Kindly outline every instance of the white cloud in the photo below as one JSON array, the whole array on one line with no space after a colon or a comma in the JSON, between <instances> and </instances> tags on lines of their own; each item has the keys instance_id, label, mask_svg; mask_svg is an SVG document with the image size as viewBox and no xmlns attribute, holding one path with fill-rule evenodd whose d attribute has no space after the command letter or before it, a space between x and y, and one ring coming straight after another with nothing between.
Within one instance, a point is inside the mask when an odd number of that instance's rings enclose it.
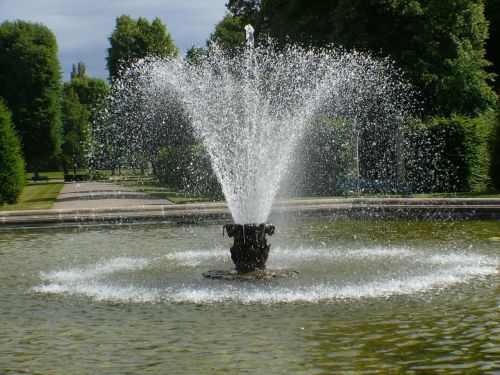
<instances>
[{"instance_id":1,"label":"white cloud","mask_svg":"<svg viewBox=\"0 0 500 375\"><path fill-rule=\"evenodd\" d=\"M0 21L20 19L28 21L42 23L51 29L55 34L58 40L60 60L65 79L68 79L72 64L82 60L86 63L89 74L102 77L107 77L105 56L106 50L109 46L108 38L115 26L115 18L123 14L128 14L135 18L141 16L150 19L158 17L166 24L168 32L172 35L175 43L183 53L193 45L203 46L217 22L221 20L225 12L225 0L42 0L0 0Z\"/></svg>"}]
</instances>

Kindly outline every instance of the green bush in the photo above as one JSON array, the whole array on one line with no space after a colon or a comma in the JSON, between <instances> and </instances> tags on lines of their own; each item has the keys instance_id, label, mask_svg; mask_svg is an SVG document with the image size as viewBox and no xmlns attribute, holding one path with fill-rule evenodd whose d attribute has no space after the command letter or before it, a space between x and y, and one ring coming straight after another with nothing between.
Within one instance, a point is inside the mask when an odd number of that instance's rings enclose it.
<instances>
[{"instance_id":1,"label":"green bush","mask_svg":"<svg viewBox=\"0 0 500 375\"><path fill-rule=\"evenodd\" d=\"M414 192L477 192L490 190L491 186L490 169L491 157L488 145L493 126L494 117L493 113L488 112L477 118L472 118L454 115L449 118L434 118L427 123L415 122L409 130L407 135L411 147L407 150L406 159L406 177L411 184Z\"/></svg>"},{"instance_id":2,"label":"green bush","mask_svg":"<svg viewBox=\"0 0 500 375\"><path fill-rule=\"evenodd\" d=\"M25 165L21 150L21 145L13 126L10 112L1 99L0 102L0 204L15 204L25 185Z\"/></svg>"},{"instance_id":3,"label":"green bush","mask_svg":"<svg viewBox=\"0 0 500 375\"><path fill-rule=\"evenodd\" d=\"M222 190L212 169L209 157L201 144L197 145L185 145L162 149L159 153L157 159L153 165L153 173L160 183L167 186L189 192L195 196L203 196L218 199L222 197Z\"/></svg>"},{"instance_id":4,"label":"green bush","mask_svg":"<svg viewBox=\"0 0 500 375\"><path fill-rule=\"evenodd\" d=\"M311 196L327 196L340 194L344 192L346 183L354 178L353 174L354 170L352 150L352 122L324 117L313 123L306 130L301 143L293 155L288 174L284 179L283 183L286 195Z\"/></svg>"},{"instance_id":5,"label":"green bush","mask_svg":"<svg viewBox=\"0 0 500 375\"><path fill-rule=\"evenodd\" d=\"M490 172L492 187L498 191L500 191L500 101L499 101L494 119L494 125L492 131L492 135L490 138L491 161L490 168Z\"/></svg>"}]
</instances>

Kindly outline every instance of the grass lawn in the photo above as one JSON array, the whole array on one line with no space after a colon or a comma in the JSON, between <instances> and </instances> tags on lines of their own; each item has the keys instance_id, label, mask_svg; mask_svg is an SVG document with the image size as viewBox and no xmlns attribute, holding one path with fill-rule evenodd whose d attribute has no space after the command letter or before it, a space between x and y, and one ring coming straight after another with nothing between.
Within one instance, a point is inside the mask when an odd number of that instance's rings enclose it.
<instances>
[{"instance_id":1,"label":"grass lawn","mask_svg":"<svg viewBox=\"0 0 500 375\"><path fill-rule=\"evenodd\" d=\"M199 202L214 202L213 199L205 197L193 197L190 193L167 187L157 185L154 179L143 179L142 181L138 180L137 181L127 180L116 181L117 184L129 187L133 189L159 198L166 199L178 204L194 203Z\"/></svg>"},{"instance_id":2,"label":"grass lawn","mask_svg":"<svg viewBox=\"0 0 500 375\"><path fill-rule=\"evenodd\" d=\"M29 182L23 190L17 204L0 206L0 211L30 210L45 209L50 209L53 203L56 199L63 185L63 182Z\"/></svg>"}]
</instances>

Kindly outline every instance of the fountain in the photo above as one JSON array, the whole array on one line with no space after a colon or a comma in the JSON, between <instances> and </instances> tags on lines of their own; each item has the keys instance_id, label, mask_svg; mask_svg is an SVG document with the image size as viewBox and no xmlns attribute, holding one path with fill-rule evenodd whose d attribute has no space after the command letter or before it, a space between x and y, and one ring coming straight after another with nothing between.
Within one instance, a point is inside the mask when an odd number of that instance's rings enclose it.
<instances>
[{"instance_id":1,"label":"fountain","mask_svg":"<svg viewBox=\"0 0 500 375\"><path fill-rule=\"evenodd\" d=\"M216 45L211 46L206 57L193 62L170 59L147 58L139 61L126 71L114 86L113 105L124 114L123 118L131 123L135 133L129 136L131 140L148 138L148 128L157 129L155 124L169 119L169 110L181 107L193 130L195 138L201 142L210 157L212 168L221 186L235 224L225 225L226 233L235 240L230 253L239 274L264 269L269 252L266 236L274 233L274 226L267 223L273 202L297 145L301 140L305 128L321 116L352 124L373 122L375 109L381 123L391 132L402 124L408 110L408 88L399 78L390 61L377 59L355 51L348 53L337 49L307 50L297 46L280 48L269 41L264 45L254 46L252 26L246 25L247 46L237 54L228 54ZM156 129L149 137L157 138ZM127 142L127 149L136 149Z\"/></svg>"},{"instance_id":2,"label":"fountain","mask_svg":"<svg viewBox=\"0 0 500 375\"><path fill-rule=\"evenodd\" d=\"M180 102L209 154L235 221L222 228L234 242L230 252L237 269L216 283L198 276L207 267L231 267L226 245L220 246L219 224L183 225L117 221L114 226L100 222L68 228L35 226L0 230L0 330L1 373L144 373L153 374L232 373L494 373L498 368L498 280L499 252L498 221L456 220L380 220L364 217L352 219L335 215L294 219L271 217L279 231L268 223L272 202L292 154L307 126L321 113L351 126L355 145L363 144L361 124L373 121L376 108L390 131L405 118L404 97L396 100L403 87L389 75L391 65L356 53L348 54L337 51L306 51L295 47L273 52L262 47L247 48L241 57L229 58L216 48L195 67L180 61L143 60L129 71L115 89L115 102L134 126L117 131L129 151L160 137L147 128L171 119L164 108ZM298 278L273 278L271 272L257 282L240 282L247 275L261 272L266 265L278 274L285 269L302 268ZM272 256L265 235L275 235Z\"/></svg>"},{"instance_id":3,"label":"fountain","mask_svg":"<svg viewBox=\"0 0 500 375\"><path fill-rule=\"evenodd\" d=\"M251 272L257 269L265 269L265 264L269 255L270 245L267 244L266 235L270 235L274 234L275 227L271 224L226 224L224 227L229 237L234 237L234 244L231 248L231 258L235 264L237 273L246 273Z\"/></svg>"}]
</instances>

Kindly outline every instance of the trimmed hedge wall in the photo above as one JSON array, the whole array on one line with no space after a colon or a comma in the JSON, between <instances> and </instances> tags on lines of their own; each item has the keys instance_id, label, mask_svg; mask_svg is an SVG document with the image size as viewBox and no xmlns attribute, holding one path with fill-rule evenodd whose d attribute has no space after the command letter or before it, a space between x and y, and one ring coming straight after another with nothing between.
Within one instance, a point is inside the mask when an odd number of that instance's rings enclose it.
<instances>
[{"instance_id":1,"label":"trimmed hedge wall","mask_svg":"<svg viewBox=\"0 0 500 375\"><path fill-rule=\"evenodd\" d=\"M491 162L490 141L492 134L495 116L492 112L477 118L472 118L455 115L449 118L432 118L428 123L414 122L407 132L408 147L406 157L406 178L410 182L414 192L478 192L491 190Z\"/></svg>"},{"instance_id":2,"label":"trimmed hedge wall","mask_svg":"<svg viewBox=\"0 0 500 375\"><path fill-rule=\"evenodd\" d=\"M498 112L490 111L476 118L455 115L449 118L435 118L425 122L414 120L405 130L404 150L405 170L405 192L421 193L446 192L482 192L500 188L500 128ZM283 182L282 195L336 195L350 192L349 184L354 181L353 140L352 127L349 121L331 120L324 120L316 122L304 135L303 141L297 150L295 160ZM187 191L194 195L222 198L221 188L212 170L209 158L202 144L180 146L162 150L153 166L153 174L164 185ZM374 167L387 169L385 179L377 178L366 179L366 170L361 170L362 183L378 183L382 187L376 188L370 187L369 192L394 192L401 188L385 185L395 182L394 168L396 161L389 157L385 162L392 165ZM391 142L385 144L378 139L375 146L386 152ZM369 156L375 151L360 149L360 158ZM384 132L383 137L391 137Z\"/></svg>"},{"instance_id":3,"label":"trimmed hedge wall","mask_svg":"<svg viewBox=\"0 0 500 375\"><path fill-rule=\"evenodd\" d=\"M494 120L494 124L491 137L489 146L490 146L491 157L490 172L492 187L498 191L500 191L500 100L497 105L497 109Z\"/></svg>"},{"instance_id":4,"label":"trimmed hedge wall","mask_svg":"<svg viewBox=\"0 0 500 375\"><path fill-rule=\"evenodd\" d=\"M161 184L177 189L189 192L195 196L202 196L217 199L223 198L222 190L212 169L209 157L200 143L196 145L186 145L162 149L159 153L156 161L153 165L153 174Z\"/></svg>"},{"instance_id":5,"label":"trimmed hedge wall","mask_svg":"<svg viewBox=\"0 0 500 375\"><path fill-rule=\"evenodd\" d=\"M18 198L22 191L26 183L25 172L25 163L22 156L21 145L13 125L11 118L11 113L0 98L0 205L7 203L12 204L16 203Z\"/></svg>"}]
</instances>

